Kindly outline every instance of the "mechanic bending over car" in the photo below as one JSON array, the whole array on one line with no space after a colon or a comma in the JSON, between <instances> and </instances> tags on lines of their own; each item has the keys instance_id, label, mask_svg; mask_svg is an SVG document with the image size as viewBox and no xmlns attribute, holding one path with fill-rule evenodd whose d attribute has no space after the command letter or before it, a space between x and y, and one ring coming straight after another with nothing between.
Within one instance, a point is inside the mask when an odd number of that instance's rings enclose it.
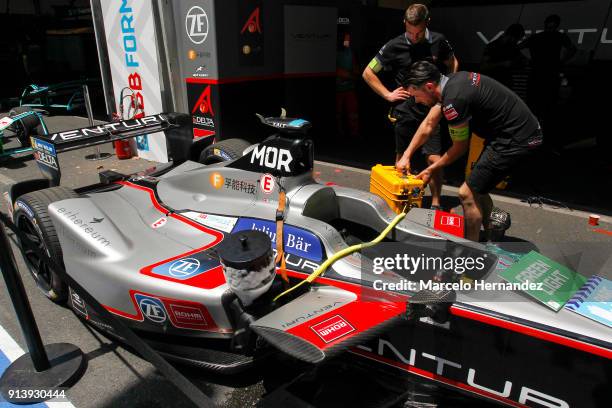
<instances>
[{"instance_id":1,"label":"mechanic bending over car","mask_svg":"<svg viewBox=\"0 0 612 408\"><path fill-rule=\"evenodd\" d=\"M427 116L429 108L416 103L402 86L403 78L413 62L425 60L432 62L444 73L456 72L458 68L458 63L451 46L443 34L427 30L430 19L428 8L422 4L413 4L406 9L404 16L405 32L387 42L379 51L364 70L362 76L370 88L380 96L392 104L388 119L393 123L396 148L396 162L400 159L422 120ZM442 144L440 133L436 131L434 135L423 145L422 152L426 157L427 163L431 164L440 159ZM442 184L442 171L437 169L432 175L430 186L432 197L432 208L439 209ZM394 78L397 88L391 91L381 82L379 75L385 71L389 71Z\"/></svg>"},{"instance_id":2,"label":"mechanic bending over car","mask_svg":"<svg viewBox=\"0 0 612 408\"><path fill-rule=\"evenodd\" d=\"M444 115L448 123L452 145L439 160L429 166L416 176L428 182L435 171L448 165L468 151L469 147L470 130L485 139L485 147L468 179L460 186L459 195L463 209L466 225L465 230L466 238L475 241L479 239L480 226L484 223L485 230L489 228L488 222L492 207L492 201L488 193L515 167L533 154L543 141L543 135L537 119L520 97L503 85L493 79L478 73L461 71L447 76L441 74L437 67L429 62L422 61L413 64L404 82L405 90L419 102L431 107L430 112L419 128L405 152L396 165L398 170L407 171L410 167L410 159L418 147L425 143L434 132L434 124L438 122L440 116Z\"/></svg>"}]
</instances>

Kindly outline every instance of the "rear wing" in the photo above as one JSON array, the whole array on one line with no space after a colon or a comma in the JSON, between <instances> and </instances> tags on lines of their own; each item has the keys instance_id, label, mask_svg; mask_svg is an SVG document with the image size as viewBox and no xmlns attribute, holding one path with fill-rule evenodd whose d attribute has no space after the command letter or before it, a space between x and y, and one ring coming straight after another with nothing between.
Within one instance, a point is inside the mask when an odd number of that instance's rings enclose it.
<instances>
[{"instance_id":1,"label":"rear wing","mask_svg":"<svg viewBox=\"0 0 612 408\"><path fill-rule=\"evenodd\" d=\"M97 145L110 142L149 134L163 131L168 139L192 138L191 129L191 119L189 115L180 113L161 113L140 118L105 123L88 127L47 134L32 136L31 143L34 150L34 156L43 174L51 180L51 185L59 185L61 174L58 157L58 153Z\"/></svg>"}]
</instances>

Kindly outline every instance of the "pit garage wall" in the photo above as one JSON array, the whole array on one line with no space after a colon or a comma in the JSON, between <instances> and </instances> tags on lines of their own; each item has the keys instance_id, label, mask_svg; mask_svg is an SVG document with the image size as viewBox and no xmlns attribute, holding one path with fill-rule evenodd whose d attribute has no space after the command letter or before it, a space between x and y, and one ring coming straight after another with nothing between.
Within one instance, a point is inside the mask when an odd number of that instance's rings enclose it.
<instances>
[{"instance_id":1,"label":"pit garage wall","mask_svg":"<svg viewBox=\"0 0 612 408\"><path fill-rule=\"evenodd\" d=\"M301 2L250 0L180 0L172 3L177 41L179 71L183 81L181 92L187 99L186 109L193 115L195 138L212 137L219 139L238 137L254 141L259 140L269 132L256 120L255 113L261 113L267 116L279 114L282 106L290 113L319 123L322 112L333 116L337 6L337 2L323 1L314 6L308 1ZM195 11L206 14L207 26L206 39L199 44L189 34ZM319 100L330 103L323 111L318 104ZM327 97L320 93L327 92Z\"/></svg>"},{"instance_id":2,"label":"pit garage wall","mask_svg":"<svg viewBox=\"0 0 612 408\"><path fill-rule=\"evenodd\" d=\"M524 26L527 35L543 29L544 19L552 13L561 16L561 29L565 31L579 51L570 64L587 64L592 53L595 60L612 60L612 17L610 13L611 2L607 0L583 0L581 1L549 2L540 3L528 2L521 4L486 6L469 6L434 8L432 12L432 26L444 33L453 45L460 60L472 64L480 63L485 45L497 38L510 24L518 22Z\"/></svg>"}]
</instances>

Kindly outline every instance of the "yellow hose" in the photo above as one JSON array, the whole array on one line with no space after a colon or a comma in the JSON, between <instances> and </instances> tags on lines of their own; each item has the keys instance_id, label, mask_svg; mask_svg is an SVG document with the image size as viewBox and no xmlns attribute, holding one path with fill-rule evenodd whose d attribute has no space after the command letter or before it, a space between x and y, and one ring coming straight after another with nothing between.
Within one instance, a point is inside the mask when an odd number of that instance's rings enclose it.
<instances>
[{"instance_id":1,"label":"yellow hose","mask_svg":"<svg viewBox=\"0 0 612 408\"><path fill-rule=\"evenodd\" d=\"M291 292L303 284L307 282L311 283L322 274L336 261L356 251L376 245L406 216L405 207L403 213L398 214L380 234L372 241L351 246L336 253L329 258L304 280L295 285L276 296L273 300L275 302L281 297Z\"/></svg>"}]
</instances>

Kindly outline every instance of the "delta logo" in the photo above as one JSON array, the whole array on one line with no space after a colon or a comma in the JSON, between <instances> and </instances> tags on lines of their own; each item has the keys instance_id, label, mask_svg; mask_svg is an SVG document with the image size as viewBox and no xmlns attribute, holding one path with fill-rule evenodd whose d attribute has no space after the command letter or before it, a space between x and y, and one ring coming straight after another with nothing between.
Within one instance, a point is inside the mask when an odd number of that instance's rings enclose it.
<instances>
[{"instance_id":1,"label":"delta logo","mask_svg":"<svg viewBox=\"0 0 612 408\"><path fill-rule=\"evenodd\" d=\"M351 324L339 315L336 315L310 327L325 343L329 343L343 337L356 330Z\"/></svg>"}]
</instances>

